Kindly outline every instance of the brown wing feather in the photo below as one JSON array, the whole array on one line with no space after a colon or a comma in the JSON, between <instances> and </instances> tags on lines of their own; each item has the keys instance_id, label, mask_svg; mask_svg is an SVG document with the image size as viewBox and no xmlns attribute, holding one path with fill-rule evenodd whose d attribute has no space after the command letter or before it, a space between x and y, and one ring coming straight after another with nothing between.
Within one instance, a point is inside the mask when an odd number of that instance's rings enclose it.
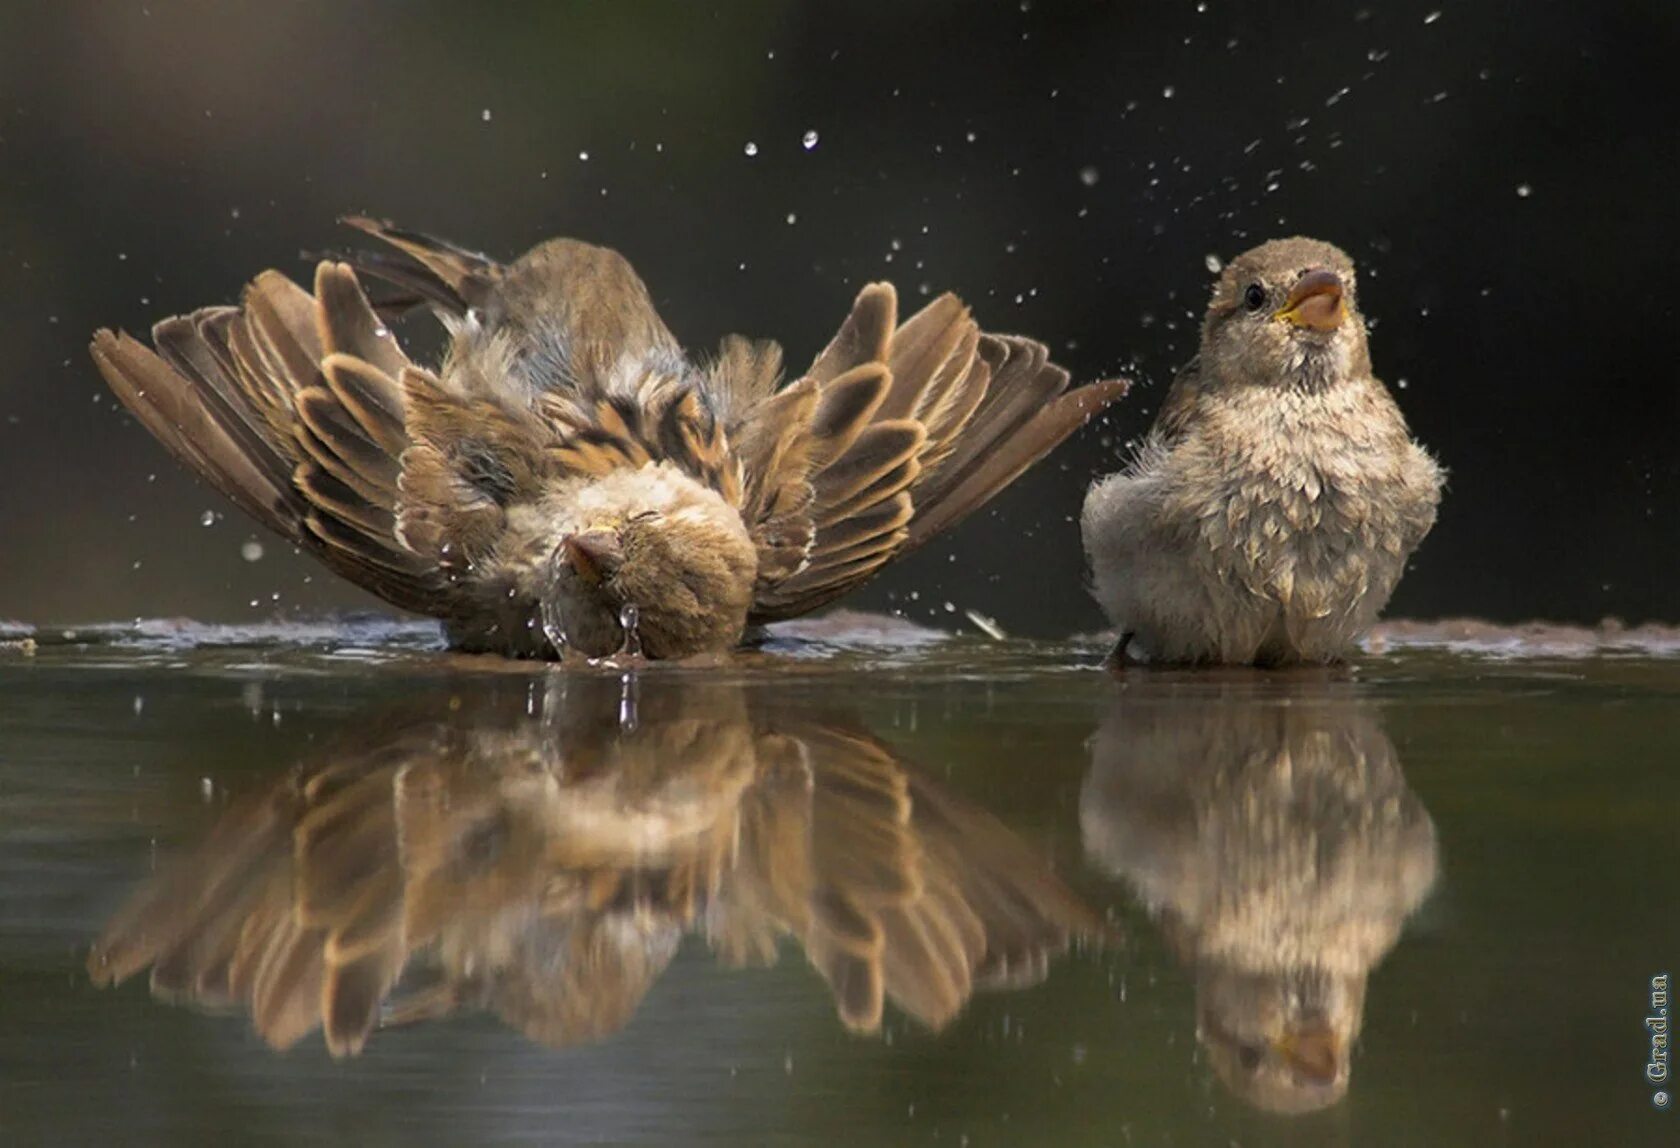
<instances>
[{"instance_id":1,"label":"brown wing feather","mask_svg":"<svg viewBox=\"0 0 1680 1148\"><path fill-rule=\"evenodd\" d=\"M337 572L406 610L447 614L451 598L440 570L402 544L395 531L400 456L408 443L399 388L388 372L405 368L407 360L376 317L348 266L324 262L318 269L314 296L274 270L262 273L247 287L240 308L217 307L162 321L154 330L156 354L126 335L97 332L91 350L96 363L117 396L167 448L269 529L312 551Z\"/></svg>"},{"instance_id":2,"label":"brown wing feather","mask_svg":"<svg viewBox=\"0 0 1680 1148\"><path fill-rule=\"evenodd\" d=\"M984 504L1110 404L1125 395L1131 386L1128 380L1116 379L1089 384L1061 395L1020 422L993 444L991 452L970 458L962 468L947 467L953 474L926 498L921 511L911 524L905 550L912 549L950 528Z\"/></svg>"},{"instance_id":3,"label":"brown wing feather","mask_svg":"<svg viewBox=\"0 0 1680 1148\"><path fill-rule=\"evenodd\" d=\"M277 480L274 471L285 462L264 445L252 445L244 422L228 418L195 393L195 384L178 373L148 348L126 334L98 331L91 346L92 357L112 390L137 419L175 455L265 526L288 538L296 538L304 512L288 482Z\"/></svg>"},{"instance_id":4,"label":"brown wing feather","mask_svg":"<svg viewBox=\"0 0 1680 1148\"><path fill-rule=\"evenodd\" d=\"M1101 383L1066 394L1068 374L1048 362L1048 350L1032 340L984 335L957 296L945 294L896 327L897 298L889 283L865 287L840 331L801 381L743 414L731 432L747 472L744 510L760 546L761 571L751 621L761 623L803 614L853 589L887 563L970 514L1125 390L1125 383ZM802 397L797 408L781 396L814 390L820 395L814 406ZM793 566L790 538L803 545L802 561ZM806 429L785 425L803 415L810 419Z\"/></svg>"}]
</instances>

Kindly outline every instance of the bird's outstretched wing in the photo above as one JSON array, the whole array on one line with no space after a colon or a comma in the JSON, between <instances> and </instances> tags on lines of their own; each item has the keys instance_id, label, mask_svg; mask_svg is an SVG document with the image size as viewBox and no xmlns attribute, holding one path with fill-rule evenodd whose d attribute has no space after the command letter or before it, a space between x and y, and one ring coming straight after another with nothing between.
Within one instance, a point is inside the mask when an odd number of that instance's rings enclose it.
<instances>
[{"instance_id":1,"label":"bird's outstretched wing","mask_svg":"<svg viewBox=\"0 0 1680 1148\"><path fill-rule=\"evenodd\" d=\"M338 574L404 609L445 618L472 609L469 571L500 539L511 507L539 499L552 481L572 475L595 477L654 461L671 462L738 504L741 470L705 392L679 369L680 354L649 305L643 319L610 316L598 297L647 296L627 264L613 252L565 240L552 241L508 268L436 239L354 217L347 221L392 245L392 253L364 252L318 265L312 294L272 269L249 283L238 306L209 307L154 326L155 351L127 334L100 330L90 346L94 360L120 401L176 456L266 527L315 554ZM371 303L356 270L396 284L409 302L428 302L450 318L485 307L508 355L549 354L552 368L580 386L521 388L519 370L462 369L444 379L411 363L381 317L407 304ZM651 367L613 389L612 354L634 334ZM543 281L568 284L560 300L542 297ZM571 332L551 347L549 317Z\"/></svg>"},{"instance_id":2,"label":"bird's outstretched wing","mask_svg":"<svg viewBox=\"0 0 1680 1148\"><path fill-rule=\"evenodd\" d=\"M779 358L747 344L727 345L716 372L731 381L732 437L744 470L744 512L759 548L760 566L752 622L764 622L803 614L849 591L890 561L944 531L978 508L1129 388L1125 380L1111 380L1069 390L1067 372L1049 362L1047 348L1029 339L983 333L956 296L943 295L900 325L895 290L885 282L865 287L839 331L804 376L777 392L766 393Z\"/></svg>"},{"instance_id":3,"label":"bird's outstretched wing","mask_svg":"<svg viewBox=\"0 0 1680 1148\"><path fill-rule=\"evenodd\" d=\"M163 320L152 329L156 351L125 333L97 331L90 351L104 378L123 404L177 457L266 527L313 553L339 574L404 609L435 615L448 611L449 583L434 564L402 544L397 527L401 457L409 443L401 379L415 370L375 313L348 265L323 261L318 267L312 295L277 271L265 271L246 287L241 305L212 307Z\"/></svg>"}]
</instances>

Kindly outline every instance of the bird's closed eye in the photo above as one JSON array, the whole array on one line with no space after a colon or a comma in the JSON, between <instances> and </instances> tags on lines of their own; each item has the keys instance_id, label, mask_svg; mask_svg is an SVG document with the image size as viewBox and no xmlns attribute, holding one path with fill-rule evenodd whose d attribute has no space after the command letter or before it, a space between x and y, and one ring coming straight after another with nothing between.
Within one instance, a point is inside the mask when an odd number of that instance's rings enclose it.
<instances>
[{"instance_id":1,"label":"bird's closed eye","mask_svg":"<svg viewBox=\"0 0 1680 1148\"><path fill-rule=\"evenodd\" d=\"M647 510L630 516L627 521L632 523L652 521L661 517L661 512L656 510Z\"/></svg>"}]
</instances>

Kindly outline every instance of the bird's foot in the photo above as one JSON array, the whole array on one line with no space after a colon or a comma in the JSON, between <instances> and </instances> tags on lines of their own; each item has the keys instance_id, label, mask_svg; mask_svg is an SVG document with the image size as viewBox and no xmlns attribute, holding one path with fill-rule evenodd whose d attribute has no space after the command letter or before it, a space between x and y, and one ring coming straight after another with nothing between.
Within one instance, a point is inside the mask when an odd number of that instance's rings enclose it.
<instances>
[{"instance_id":1,"label":"bird's foot","mask_svg":"<svg viewBox=\"0 0 1680 1148\"><path fill-rule=\"evenodd\" d=\"M1124 672L1127 668L1142 665L1141 661L1130 654L1129 649L1135 635L1129 631L1122 634L1103 662L1103 667L1111 672L1119 673Z\"/></svg>"}]
</instances>

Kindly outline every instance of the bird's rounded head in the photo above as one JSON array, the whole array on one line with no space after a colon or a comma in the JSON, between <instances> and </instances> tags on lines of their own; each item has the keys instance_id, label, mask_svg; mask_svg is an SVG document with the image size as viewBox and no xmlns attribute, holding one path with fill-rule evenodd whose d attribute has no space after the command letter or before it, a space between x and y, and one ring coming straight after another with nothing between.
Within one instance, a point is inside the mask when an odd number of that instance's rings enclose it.
<instances>
[{"instance_id":1,"label":"bird's rounded head","mask_svg":"<svg viewBox=\"0 0 1680 1148\"><path fill-rule=\"evenodd\" d=\"M756 551L738 511L715 491L669 465L651 463L638 470L616 472L579 491L550 558L548 587L542 603L544 628L558 651L575 650L591 658L626 653L668 659L726 650L740 641L752 599L757 567Z\"/></svg>"},{"instance_id":2,"label":"bird's rounded head","mask_svg":"<svg viewBox=\"0 0 1680 1148\"><path fill-rule=\"evenodd\" d=\"M1365 326L1357 307L1355 269L1350 256L1331 244L1302 236L1265 242L1232 260L1219 275L1204 323L1200 361L1216 378L1257 385L1293 385L1317 390L1370 372Z\"/></svg>"}]
</instances>

